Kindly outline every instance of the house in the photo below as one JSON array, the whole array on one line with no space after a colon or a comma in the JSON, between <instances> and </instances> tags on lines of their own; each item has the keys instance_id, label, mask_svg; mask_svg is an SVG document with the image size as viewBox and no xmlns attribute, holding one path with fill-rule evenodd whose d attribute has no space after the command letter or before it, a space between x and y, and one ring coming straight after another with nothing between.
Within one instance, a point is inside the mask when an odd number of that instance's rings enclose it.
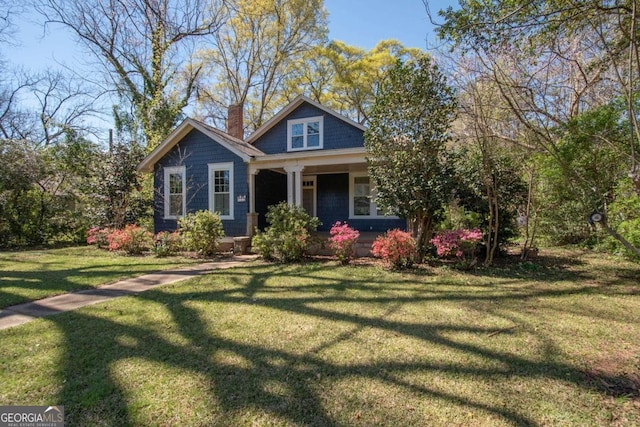
<instances>
[{"instance_id":1,"label":"house","mask_svg":"<svg viewBox=\"0 0 640 427\"><path fill-rule=\"evenodd\" d=\"M190 118L185 120L152 152L138 165L138 170L154 174L155 201L154 225L156 232L176 229L178 218L186 213L206 209L220 213L226 236L252 236L256 227L261 229L267 226L265 215L269 206L283 201L303 207L310 214L319 218L322 223L319 231L328 231L336 221L346 221L354 228L360 231L383 232L392 228L405 228L406 222L400 218L381 215L376 207L367 168L363 126L303 96L299 96L243 141L242 106L230 106L227 124L227 133Z\"/></svg>"}]
</instances>

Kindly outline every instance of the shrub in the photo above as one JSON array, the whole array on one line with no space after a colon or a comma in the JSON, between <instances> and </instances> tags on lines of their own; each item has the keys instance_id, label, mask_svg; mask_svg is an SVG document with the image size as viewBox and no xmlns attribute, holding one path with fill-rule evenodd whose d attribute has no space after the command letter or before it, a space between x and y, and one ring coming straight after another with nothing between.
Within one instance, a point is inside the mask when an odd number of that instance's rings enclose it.
<instances>
[{"instance_id":1,"label":"shrub","mask_svg":"<svg viewBox=\"0 0 640 427\"><path fill-rule=\"evenodd\" d=\"M318 218L312 217L301 207L292 206L285 202L269 206L266 218L269 225L264 232L259 232L252 238L252 245L262 257L268 260L283 262L292 262L301 260L310 245L312 234L320 224Z\"/></svg>"},{"instance_id":2,"label":"shrub","mask_svg":"<svg viewBox=\"0 0 640 427\"><path fill-rule=\"evenodd\" d=\"M131 224L120 230L114 230L107 236L108 244L109 242L108 249L111 251L124 251L128 254L133 255L138 255L149 249L152 243L152 233L139 226Z\"/></svg>"},{"instance_id":3,"label":"shrub","mask_svg":"<svg viewBox=\"0 0 640 427\"><path fill-rule=\"evenodd\" d=\"M112 232L113 230L106 228L92 227L87 232L87 241L86 239L87 244L94 245L94 244L99 248L107 248L109 245L108 237Z\"/></svg>"},{"instance_id":4,"label":"shrub","mask_svg":"<svg viewBox=\"0 0 640 427\"><path fill-rule=\"evenodd\" d=\"M156 256L159 257L174 255L179 252L180 252L182 244L182 239L178 231L172 232L164 231L157 234L154 239L154 244L153 251Z\"/></svg>"},{"instance_id":5,"label":"shrub","mask_svg":"<svg viewBox=\"0 0 640 427\"><path fill-rule=\"evenodd\" d=\"M348 264L351 259L355 257L356 247L356 243L360 235L358 231L351 228L346 222L342 223L338 220L332 227L330 231L329 245L334 252L339 261L344 265Z\"/></svg>"},{"instance_id":6,"label":"shrub","mask_svg":"<svg viewBox=\"0 0 640 427\"><path fill-rule=\"evenodd\" d=\"M194 213L190 213L178 220L179 231L185 248L196 252L202 256L210 256L216 253L220 241L224 235L224 231L221 220L218 214L208 211L202 210Z\"/></svg>"},{"instance_id":7,"label":"shrub","mask_svg":"<svg viewBox=\"0 0 640 427\"><path fill-rule=\"evenodd\" d=\"M374 256L381 258L390 266L397 269L408 268L412 266L417 254L416 240L408 233L398 229L394 229L388 231L383 235L377 237L372 246L372 252Z\"/></svg>"},{"instance_id":8,"label":"shrub","mask_svg":"<svg viewBox=\"0 0 640 427\"><path fill-rule=\"evenodd\" d=\"M447 230L436 234L430 241L436 248L438 257L447 257L454 256L465 260L470 256L473 258L475 254L476 245L482 241L483 236L481 230L477 229L459 229L455 230Z\"/></svg>"}]
</instances>

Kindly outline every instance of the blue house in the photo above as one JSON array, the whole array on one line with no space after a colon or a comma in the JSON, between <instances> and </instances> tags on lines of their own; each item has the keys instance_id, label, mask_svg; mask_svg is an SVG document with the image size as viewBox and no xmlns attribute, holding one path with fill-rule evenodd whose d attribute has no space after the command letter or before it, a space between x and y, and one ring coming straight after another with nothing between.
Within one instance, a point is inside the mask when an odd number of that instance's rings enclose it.
<instances>
[{"instance_id":1,"label":"blue house","mask_svg":"<svg viewBox=\"0 0 640 427\"><path fill-rule=\"evenodd\" d=\"M303 96L299 96L243 141L242 106L230 106L226 133L196 120L186 119L152 152L138 166L139 171L154 173L155 202L154 217L155 231L176 230L178 218L189 212L206 209L220 213L226 236L252 236L257 226L261 229L267 226L265 215L269 206L284 201L302 207L310 214L319 218L322 223L319 231L328 231L336 221L346 221L354 228L363 232L383 232L392 228L406 228L406 220L382 215L376 207L374 190L368 177L363 126Z\"/></svg>"}]
</instances>

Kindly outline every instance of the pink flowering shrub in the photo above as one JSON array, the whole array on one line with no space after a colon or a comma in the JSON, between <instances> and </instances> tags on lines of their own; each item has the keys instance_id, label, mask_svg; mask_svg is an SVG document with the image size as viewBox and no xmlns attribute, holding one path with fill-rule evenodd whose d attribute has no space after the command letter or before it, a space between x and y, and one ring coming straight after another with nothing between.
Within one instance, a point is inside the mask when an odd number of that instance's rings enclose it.
<instances>
[{"instance_id":1,"label":"pink flowering shrub","mask_svg":"<svg viewBox=\"0 0 640 427\"><path fill-rule=\"evenodd\" d=\"M124 251L129 255L140 254L151 247L153 235L150 232L139 226L131 224L125 227L124 229L112 231L107 237L109 243L108 248L111 251Z\"/></svg>"},{"instance_id":2,"label":"pink flowering shrub","mask_svg":"<svg viewBox=\"0 0 640 427\"><path fill-rule=\"evenodd\" d=\"M105 248L109 246L108 237L110 233L111 235L112 230L108 228L93 227L87 231L87 244L91 245L95 245L99 248Z\"/></svg>"},{"instance_id":3,"label":"pink flowering shrub","mask_svg":"<svg viewBox=\"0 0 640 427\"><path fill-rule=\"evenodd\" d=\"M476 245L482 241L483 236L481 230L477 229L459 229L444 231L436 234L430 241L436 248L438 257L448 257L453 256L465 259L468 255L474 256Z\"/></svg>"},{"instance_id":4,"label":"pink flowering shrub","mask_svg":"<svg viewBox=\"0 0 640 427\"><path fill-rule=\"evenodd\" d=\"M417 254L416 242L410 234L397 229L393 229L388 231L383 235L377 237L372 246L372 252L374 256L381 258L392 267L397 269L408 268L412 266Z\"/></svg>"},{"instance_id":5,"label":"pink flowering shrub","mask_svg":"<svg viewBox=\"0 0 640 427\"><path fill-rule=\"evenodd\" d=\"M351 259L355 257L356 251L356 243L360 235L358 231L351 228L346 222L344 223L337 221L332 227L330 231L329 246L334 252L339 261L344 265L348 264Z\"/></svg>"}]
</instances>

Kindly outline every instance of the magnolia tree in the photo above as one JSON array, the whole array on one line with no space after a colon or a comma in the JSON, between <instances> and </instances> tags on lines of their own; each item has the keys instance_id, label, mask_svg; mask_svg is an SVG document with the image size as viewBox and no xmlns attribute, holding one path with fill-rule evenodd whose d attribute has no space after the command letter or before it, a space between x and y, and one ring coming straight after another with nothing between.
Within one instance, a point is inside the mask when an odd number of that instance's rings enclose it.
<instances>
[{"instance_id":1,"label":"magnolia tree","mask_svg":"<svg viewBox=\"0 0 640 427\"><path fill-rule=\"evenodd\" d=\"M382 82L369 118L369 126L365 134L365 144L368 154L369 173L375 186L377 207L386 214L398 215L409 220L420 254L425 255L441 207L451 196L453 184L453 163L445 151L445 145L449 139L448 130L453 119L456 103L453 90L448 85L444 76L429 56L425 54L405 62L399 61Z\"/></svg>"}]
</instances>

